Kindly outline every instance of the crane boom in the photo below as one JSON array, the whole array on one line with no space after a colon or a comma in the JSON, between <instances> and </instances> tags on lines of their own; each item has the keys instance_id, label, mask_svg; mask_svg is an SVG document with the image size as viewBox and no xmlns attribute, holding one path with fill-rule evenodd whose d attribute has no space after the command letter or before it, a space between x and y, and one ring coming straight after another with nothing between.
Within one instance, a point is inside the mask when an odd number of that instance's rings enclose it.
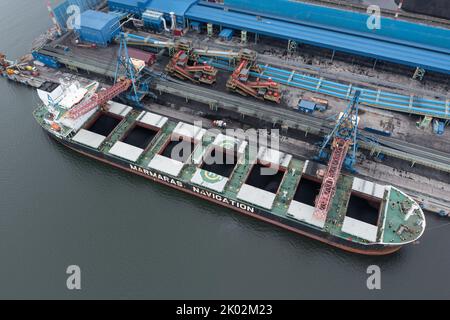
<instances>
[{"instance_id":1,"label":"crane boom","mask_svg":"<svg viewBox=\"0 0 450 320\"><path fill-rule=\"evenodd\" d=\"M321 154L333 138L331 146L332 151L326 171L323 180L320 192L316 200L316 204L314 216L321 221L325 221L333 201L336 191L338 181L345 161L351 146L353 145L352 153L349 155L352 167L356 157L356 152L357 144L356 140L358 127L358 110L359 100L361 92L356 91L352 100L347 108L338 120L335 127L330 135L326 138L321 150Z\"/></svg>"},{"instance_id":2,"label":"crane boom","mask_svg":"<svg viewBox=\"0 0 450 320\"><path fill-rule=\"evenodd\" d=\"M333 150L330 159L323 181L319 195L316 202L316 206L314 214L317 219L324 220L327 218L327 215L332 203L336 190L337 182L339 178L342 168L345 159L351 143L351 140L347 140L340 138L336 138L333 142Z\"/></svg>"},{"instance_id":3,"label":"crane boom","mask_svg":"<svg viewBox=\"0 0 450 320\"><path fill-rule=\"evenodd\" d=\"M76 119L82 116L92 110L98 106L106 103L110 100L122 93L128 90L132 84L132 81L129 79L125 79L125 80L118 82L111 87L105 90L95 94L88 100L80 104L74 108L69 111L67 116L72 119Z\"/></svg>"}]
</instances>

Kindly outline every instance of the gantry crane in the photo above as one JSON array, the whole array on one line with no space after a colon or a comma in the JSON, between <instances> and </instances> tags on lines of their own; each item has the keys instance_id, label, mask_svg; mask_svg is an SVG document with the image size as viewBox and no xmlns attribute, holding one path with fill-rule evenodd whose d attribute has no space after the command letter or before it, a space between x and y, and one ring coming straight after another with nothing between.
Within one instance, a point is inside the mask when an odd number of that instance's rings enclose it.
<instances>
[{"instance_id":1,"label":"gantry crane","mask_svg":"<svg viewBox=\"0 0 450 320\"><path fill-rule=\"evenodd\" d=\"M316 205L314 215L317 219L324 221L326 219L334 197L336 192L337 183L345 162L348 169L354 171L354 166L356 162L357 142L357 133L359 120L358 115L360 91L356 91L352 100L345 111L340 116L332 132L325 139L320 150L319 157L323 158L326 154L325 149L331 144L332 151L323 180L320 192L316 200ZM352 152L349 153L350 147Z\"/></svg>"},{"instance_id":2,"label":"gantry crane","mask_svg":"<svg viewBox=\"0 0 450 320\"><path fill-rule=\"evenodd\" d=\"M107 89L94 94L91 98L85 101L68 111L66 117L73 119L77 119L97 107L105 104L110 100L126 92L131 88L131 92L127 97L128 99L137 104L139 104L142 97L149 90L144 87L149 85L143 81L138 83L138 79L135 75L142 70L137 70L129 56L126 42L124 36L121 34L121 38L115 75L114 85ZM126 76L119 76L123 70ZM144 88L141 92L138 88Z\"/></svg>"}]
</instances>

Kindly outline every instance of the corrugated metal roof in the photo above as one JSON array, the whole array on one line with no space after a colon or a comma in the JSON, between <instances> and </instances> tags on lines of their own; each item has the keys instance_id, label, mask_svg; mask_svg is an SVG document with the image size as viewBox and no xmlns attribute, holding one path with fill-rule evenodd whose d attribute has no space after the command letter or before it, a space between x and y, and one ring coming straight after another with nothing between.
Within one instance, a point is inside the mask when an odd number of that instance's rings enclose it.
<instances>
[{"instance_id":1,"label":"corrugated metal roof","mask_svg":"<svg viewBox=\"0 0 450 320\"><path fill-rule=\"evenodd\" d=\"M377 38L383 41L388 41L405 44L415 47L421 47L430 50L440 51L445 53L450 54L450 29L429 25L422 23L416 23L400 19L396 19L381 15L380 20L381 28L377 29L371 29L367 27L368 19L370 15L365 12L359 12L341 8L332 7L306 1L278 0L225 0L225 6L231 10L249 14L257 15L310 26L319 28L330 29L344 33L350 33L370 38Z\"/></svg>"},{"instance_id":2,"label":"corrugated metal roof","mask_svg":"<svg viewBox=\"0 0 450 320\"><path fill-rule=\"evenodd\" d=\"M184 16L186 12L191 6L197 2L197 0L170 0L172 1L164 0L153 0L147 5L147 9L148 9L161 12L166 13L174 12L176 16Z\"/></svg>"},{"instance_id":3,"label":"corrugated metal roof","mask_svg":"<svg viewBox=\"0 0 450 320\"><path fill-rule=\"evenodd\" d=\"M118 16L114 14L110 14L102 12L91 10L87 10L81 14L80 19L80 25L75 27L78 29L83 28L87 28L95 30L103 30L103 28L112 22L118 21Z\"/></svg>"},{"instance_id":4,"label":"corrugated metal roof","mask_svg":"<svg viewBox=\"0 0 450 320\"><path fill-rule=\"evenodd\" d=\"M253 15L227 11L222 9L199 5L193 5L186 13L186 17L192 20L204 22L209 22L231 28L241 30L245 30L263 35L290 40L349 53L378 59L404 65L415 67L421 67L427 70L450 74L450 55L433 51L385 41L367 38L350 34L341 33L336 31L321 29L303 25L272 19L263 18L259 19Z\"/></svg>"}]
</instances>

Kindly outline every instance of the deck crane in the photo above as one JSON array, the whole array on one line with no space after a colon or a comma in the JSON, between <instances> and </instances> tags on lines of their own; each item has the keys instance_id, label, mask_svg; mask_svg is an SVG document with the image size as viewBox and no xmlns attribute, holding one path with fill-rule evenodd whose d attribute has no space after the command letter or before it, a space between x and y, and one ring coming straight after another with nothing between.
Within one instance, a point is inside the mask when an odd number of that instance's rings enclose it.
<instances>
[{"instance_id":1,"label":"deck crane","mask_svg":"<svg viewBox=\"0 0 450 320\"><path fill-rule=\"evenodd\" d=\"M317 219L325 221L336 191L337 183L341 173L342 168L345 164L350 170L354 170L354 164L356 163L357 141L357 133L359 120L358 115L360 91L356 91L352 100L345 111L341 114L333 130L325 139L320 150L319 157L323 158L326 154L325 150L331 142L332 151L323 180L320 192L316 200L316 205L314 215ZM352 151L349 153L350 147Z\"/></svg>"},{"instance_id":2,"label":"deck crane","mask_svg":"<svg viewBox=\"0 0 450 320\"><path fill-rule=\"evenodd\" d=\"M132 101L136 103L140 102L143 92L138 91L136 72L141 70L136 70L129 56L126 42L123 35L122 35L119 49L115 75L114 85L107 89L94 94L91 98L83 102L69 111L66 116L72 119L77 119L97 107L105 104L110 100L129 90L131 87L131 92L130 96ZM124 67L126 76L119 76Z\"/></svg>"},{"instance_id":3,"label":"deck crane","mask_svg":"<svg viewBox=\"0 0 450 320\"><path fill-rule=\"evenodd\" d=\"M126 79L116 83L114 86L113 86L105 90L95 94L89 99L75 107L68 112L67 117L73 119L77 119L97 107L106 104L110 100L122 93L128 90L132 84L131 80Z\"/></svg>"}]
</instances>

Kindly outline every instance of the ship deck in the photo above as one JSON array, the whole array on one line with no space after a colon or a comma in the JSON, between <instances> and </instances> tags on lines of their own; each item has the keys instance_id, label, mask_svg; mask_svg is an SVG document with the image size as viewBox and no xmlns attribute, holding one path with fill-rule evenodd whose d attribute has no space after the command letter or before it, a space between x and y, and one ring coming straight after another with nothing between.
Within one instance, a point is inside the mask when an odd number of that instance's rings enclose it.
<instances>
[{"instance_id":1,"label":"ship deck","mask_svg":"<svg viewBox=\"0 0 450 320\"><path fill-rule=\"evenodd\" d=\"M122 161L126 161L141 168L155 170L173 178L227 198L268 212L280 218L297 222L341 238L363 244L379 243L396 245L412 242L423 233L424 225L423 212L411 198L394 188L382 186L343 174L338 182L336 194L326 221L317 221L313 214L315 197L319 192L321 181L315 162L298 160L289 155L260 146L257 156L250 154L248 142L208 131L185 123L177 123L157 114L135 109L112 102L106 110L96 110L86 116L81 126L75 130L64 126L57 120L62 118L63 110L57 110L61 113L55 119L62 129L58 132L52 131L49 107L41 106L34 111L35 117L44 129L65 139L71 143L78 144ZM365 202L365 206L374 206L374 216L369 219L346 216L352 197L357 197L359 202ZM238 163L222 165L206 163L206 158L218 154L223 158L224 154L229 154L231 159L237 159ZM188 142L183 146L195 148L184 152L182 159L177 158L171 150L181 146L176 142L181 138ZM272 177L263 176L260 169L266 167L275 164L277 169Z\"/></svg>"}]
</instances>

